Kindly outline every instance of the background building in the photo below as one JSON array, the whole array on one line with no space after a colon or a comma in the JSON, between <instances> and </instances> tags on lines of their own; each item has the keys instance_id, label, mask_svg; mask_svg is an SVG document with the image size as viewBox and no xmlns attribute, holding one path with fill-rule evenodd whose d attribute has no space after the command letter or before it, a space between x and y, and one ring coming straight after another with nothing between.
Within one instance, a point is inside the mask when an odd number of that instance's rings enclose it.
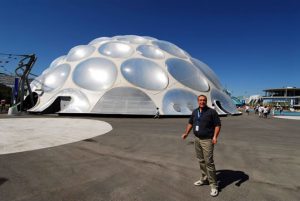
<instances>
[{"instance_id":1,"label":"background building","mask_svg":"<svg viewBox=\"0 0 300 201\"><path fill-rule=\"evenodd\" d=\"M287 108L291 107L296 109L300 109L300 88L292 87L288 87L284 88L275 88L262 90L266 93L265 94L262 98L263 104L266 104L276 106L281 106Z\"/></svg>"},{"instance_id":2,"label":"background building","mask_svg":"<svg viewBox=\"0 0 300 201\"><path fill-rule=\"evenodd\" d=\"M9 104L11 103L12 95L12 88L14 84L14 81L15 77L10 75L8 75L4 73L0 73L0 100L5 100L7 104Z\"/></svg>"},{"instance_id":3,"label":"background building","mask_svg":"<svg viewBox=\"0 0 300 201\"><path fill-rule=\"evenodd\" d=\"M264 90L265 94L262 98L263 104L266 104L276 106L289 107L287 108L291 107L296 109L300 109L300 88L292 87L288 87L284 88L280 88L266 89Z\"/></svg>"}]
</instances>

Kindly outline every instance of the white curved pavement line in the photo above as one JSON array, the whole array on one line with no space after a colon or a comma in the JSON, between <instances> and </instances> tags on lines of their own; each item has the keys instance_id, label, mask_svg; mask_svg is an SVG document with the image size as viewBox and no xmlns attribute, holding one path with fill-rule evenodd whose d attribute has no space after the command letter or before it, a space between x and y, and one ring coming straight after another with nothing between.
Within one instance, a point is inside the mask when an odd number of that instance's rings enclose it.
<instances>
[{"instance_id":1,"label":"white curved pavement line","mask_svg":"<svg viewBox=\"0 0 300 201\"><path fill-rule=\"evenodd\" d=\"M300 120L300 116L274 116L275 118L288 119L296 120Z\"/></svg>"},{"instance_id":2,"label":"white curved pavement line","mask_svg":"<svg viewBox=\"0 0 300 201\"><path fill-rule=\"evenodd\" d=\"M55 118L13 118L9 119L0 119L0 154L4 154L27 151L39 149L52 147L69 143L71 143L98 136L106 133L112 130L112 126L105 122L96 120L84 119L77 119Z\"/></svg>"}]
</instances>

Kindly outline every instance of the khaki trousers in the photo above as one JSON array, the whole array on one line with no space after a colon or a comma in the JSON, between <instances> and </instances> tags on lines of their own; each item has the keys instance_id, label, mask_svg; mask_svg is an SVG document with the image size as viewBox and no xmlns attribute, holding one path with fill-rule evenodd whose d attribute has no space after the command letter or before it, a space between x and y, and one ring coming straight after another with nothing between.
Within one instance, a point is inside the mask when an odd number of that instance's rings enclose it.
<instances>
[{"instance_id":1,"label":"khaki trousers","mask_svg":"<svg viewBox=\"0 0 300 201\"><path fill-rule=\"evenodd\" d=\"M201 180L203 181L208 180L209 183L211 187L213 187L217 188L217 182L215 166L214 162L213 157L214 144L212 143L212 139L200 139L196 137L195 138L195 146L196 156L198 160L200 166L201 174Z\"/></svg>"}]
</instances>

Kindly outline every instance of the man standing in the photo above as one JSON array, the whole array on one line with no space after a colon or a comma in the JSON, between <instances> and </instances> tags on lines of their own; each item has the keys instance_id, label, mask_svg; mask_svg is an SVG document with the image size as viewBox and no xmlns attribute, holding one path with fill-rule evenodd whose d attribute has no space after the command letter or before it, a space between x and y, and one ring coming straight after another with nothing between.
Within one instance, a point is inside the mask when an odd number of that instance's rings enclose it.
<instances>
[{"instance_id":1,"label":"man standing","mask_svg":"<svg viewBox=\"0 0 300 201\"><path fill-rule=\"evenodd\" d=\"M210 195L214 197L218 195L218 188L217 183L216 172L213 158L213 154L214 146L217 142L217 140L220 130L221 126L221 122L216 111L212 109L207 106L207 97L204 95L200 95L198 98L198 103L199 107L193 111L188 124L186 128L185 132L182 136L183 141L187 137L192 128L195 136L195 147L196 155L198 159L200 167L201 173L200 180L196 181L193 185L200 186L208 182L211 187Z\"/></svg>"}]
</instances>

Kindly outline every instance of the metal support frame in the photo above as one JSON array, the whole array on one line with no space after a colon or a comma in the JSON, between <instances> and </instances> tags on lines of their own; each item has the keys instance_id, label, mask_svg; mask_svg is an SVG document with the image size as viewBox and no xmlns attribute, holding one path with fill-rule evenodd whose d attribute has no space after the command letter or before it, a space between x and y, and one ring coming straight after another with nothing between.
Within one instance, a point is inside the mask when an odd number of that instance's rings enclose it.
<instances>
[{"instance_id":1,"label":"metal support frame","mask_svg":"<svg viewBox=\"0 0 300 201\"><path fill-rule=\"evenodd\" d=\"M32 106L34 105L34 101L33 96L28 78L28 77L33 66L37 59L37 58L34 53L30 55L24 55L23 54L24 58L20 60L19 65L16 69L15 71L16 75L20 77L19 89L17 90L19 91L17 101L18 103L19 101L20 105L19 111L23 111L24 109L24 104L25 88L25 84L29 93L30 99Z\"/></svg>"}]
</instances>

